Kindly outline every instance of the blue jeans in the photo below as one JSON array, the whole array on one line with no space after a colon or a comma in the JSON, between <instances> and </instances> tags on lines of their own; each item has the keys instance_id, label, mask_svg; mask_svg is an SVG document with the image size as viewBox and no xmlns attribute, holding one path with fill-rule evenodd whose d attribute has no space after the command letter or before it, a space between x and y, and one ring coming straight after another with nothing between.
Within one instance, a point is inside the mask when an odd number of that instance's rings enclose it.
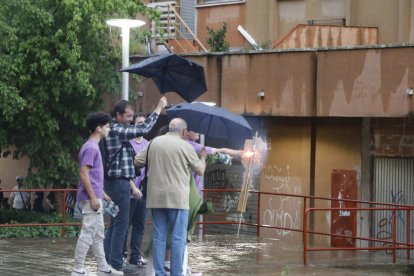
<instances>
[{"instance_id":1,"label":"blue jeans","mask_svg":"<svg viewBox=\"0 0 414 276\"><path fill-rule=\"evenodd\" d=\"M152 246L154 269L156 276L166 276L165 267L166 237L168 228L171 229L171 272L171 276L183 276L183 264L187 233L188 217L188 210L181 209L151 208L153 225L153 248Z\"/></svg>"},{"instance_id":2,"label":"blue jeans","mask_svg":"<svg viewBox=\"0 0 414 276\"><path fill-rule=\"evenodd\" d=\"M129 218L130 196L131 194L129 181L126 179L105 179L104 184L104 189L105 191L119 208L119 214L114 218L111 217L111 223L106 233L104 243L105 254L108 264L118 270L123 268L123 256L124 238L128 230Z\"/></svg>"},{"instance_id":3,"label":"blue jeans","mask_svg":"<svg viewBox=\"0 0 414 276\"><path fill-rule=\"evenodd\" d=\"M132 228L130 243L130 253L129 264L137 264L138 260L141 258L142 254L141 248L145 229L146 217L147 217L146 200L144 199L139 199L131 198L130 201L129 224ZM127 234L125 237L124 251L124 255L126 258L127 248Z\"/></svg>"}]
</instances>

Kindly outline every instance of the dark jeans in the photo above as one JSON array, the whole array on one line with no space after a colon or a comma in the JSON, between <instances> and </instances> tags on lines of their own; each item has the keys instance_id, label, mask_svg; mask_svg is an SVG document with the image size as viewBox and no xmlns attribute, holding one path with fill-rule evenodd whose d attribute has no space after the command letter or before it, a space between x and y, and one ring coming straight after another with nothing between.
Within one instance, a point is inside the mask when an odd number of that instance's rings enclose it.
<instances>
[{"instance_id":1,"label":"dark jeans","mask_svg":"<svg viewBox=\"0 0 414 276\"><path fill-rule=\"evenodd\" d=\"M129 224L132 228L131 232L130 247L130 253L129 264L136 264L141 257L142 253L141 248L144 235L146 219L147 216L146 201L145 199L138 199L130 198L130 219ZM127 253L127 234L125 237L125 244L124 246L125 258Z\"/></svg>"},{"instance_id":2,"label":"dark jeans","mask_svg":"<svg viewBox=\"0 0 414 276\"><path fill-rule=\"evenodd\" d=\"M105 179L104 184L104 189L105 191L119 208L119 214L114 218L111 217L111 223L105 235L104 245L105 255L108 263L117 270L122 269L123 265L123 254L124 240L123 238L127 233L129 221L130 195L130 185L128 179Z\"/></svg>"}]
</instances>

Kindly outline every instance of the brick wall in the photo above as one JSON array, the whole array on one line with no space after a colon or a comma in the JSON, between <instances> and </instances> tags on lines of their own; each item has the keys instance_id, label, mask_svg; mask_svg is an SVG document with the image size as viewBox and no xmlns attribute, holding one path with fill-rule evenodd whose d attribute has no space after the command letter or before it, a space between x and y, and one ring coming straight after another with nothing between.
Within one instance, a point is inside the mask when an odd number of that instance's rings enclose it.
<instances>
[{"instance_id":1,"label":"brick wall","mask_svg":"<svg viewBox=\"0 0 414 276\"><path fill-rule=\"evenodd\" d=\"M383 156L414 157L414 118L376 118L371 120L371 154L375 156Z\"/></svg>"}]
</instances>

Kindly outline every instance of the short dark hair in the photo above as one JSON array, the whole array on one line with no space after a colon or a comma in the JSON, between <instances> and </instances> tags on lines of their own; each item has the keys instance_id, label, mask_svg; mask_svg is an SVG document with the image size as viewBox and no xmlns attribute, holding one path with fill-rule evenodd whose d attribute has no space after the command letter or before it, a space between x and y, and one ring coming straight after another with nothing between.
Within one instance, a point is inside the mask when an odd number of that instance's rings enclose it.
<instances>
[{"instance_id":1,"label":"short dark hair","mask_svg":"<svg viewBox=\"0 0 414 276\"><path fill-rule=\"evenodd\" d=\"M115 118L117 113L123 114L125 113L127 108L132 108L132 106L128 101L124 100L119 100L115 105L112 111L112 113L111 115Z\"/></svg>"},{"instance_id":2,"label":"short dark hair","mask_svg":"<svg viewBox=\"0 0 414 276\"><path fill-rule=\"evenodd\" d=\"M110 115L108 113L102 112L95 112L89 114L86 119L86 125L88 129L92 134L98 126L103 126L109 123L111 119Z\"/></svg>"},{"instance_id":3,"label":"short dark hair","mask_svg":"<svg viewBox=\"0 0 414 276\"><path fill-rule=\"evenodd\" d=\"M133 118L132 122L131 120L131 125L135 125L135 121L137 117L141 117L146 118L146 113L142 112L137 112L139 113L134 113Z\"/></svg>"}]
</instances>

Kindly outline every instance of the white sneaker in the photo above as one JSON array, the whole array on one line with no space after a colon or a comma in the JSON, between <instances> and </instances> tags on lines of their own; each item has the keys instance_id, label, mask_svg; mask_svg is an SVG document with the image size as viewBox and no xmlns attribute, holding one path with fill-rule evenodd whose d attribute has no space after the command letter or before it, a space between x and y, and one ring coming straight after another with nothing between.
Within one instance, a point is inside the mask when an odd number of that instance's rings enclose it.
<instances>
[{"instance_id":1,"label":"white sneaker","mask_svg":"<svg viewBox=\"0 0 414 276\"><path fill-rule=\"evenodd\" d=\"M128 263L127 266L134 267L134 268L145 267L148 265L148 260L147 260L142 257L140 257L140 259L135 263Z\"/></svg>"},{"instance_id":2,"label":"white sneaker","mask_svg":"<svg viewBox=\"0 0 414 276\"><path fill-rule=\"evenodd\" d=\"M186 276L201 276L202 274L202 272L195 271L191 271L193 270L189 267L187 267Z\"/></svg>"},{"instance_id":3,"label":"white sneaker","mask_svg":"<svg viewBox=\"0 0 414 276\"><path fill-rule=\"evenodd\" d=\"M166 276L170 276L171 271L170 266L170 261L165 261L165 268Z\"/></svg>"},{"instance_id":4,"label":"white sneaker","mask_svg":"<svg viewBox=\"0 0 414 276\"><path fill-rule=\"evenodd\" d=\"M85 268L81 270L75 270L77 271L73 270L71 272L71 276L90 276L89 270L86 268Z\"/></svg>"},{"instance_id":5,"label":"white sneaker","mask_svg":"<svg viewBox=\"0 0 414 276\"><path fill-rule=\"evenodd\" d=\"M140 257L140 258L137 263L138 266L147 266L148 262L148 260L143 258L144 257Z\"/></svg>"},{"instance_id":6,"label":"white sneaker","mask_svg":"<svg viewBox=\"0 0 414 276\"><path fill-rule=\"evenodd\" d=\"M107 270L98 270L98 276L117 275L124 275L123 271L120 271L116 270L110 266L109 265Z\"/></svg>"}]
</instances>

